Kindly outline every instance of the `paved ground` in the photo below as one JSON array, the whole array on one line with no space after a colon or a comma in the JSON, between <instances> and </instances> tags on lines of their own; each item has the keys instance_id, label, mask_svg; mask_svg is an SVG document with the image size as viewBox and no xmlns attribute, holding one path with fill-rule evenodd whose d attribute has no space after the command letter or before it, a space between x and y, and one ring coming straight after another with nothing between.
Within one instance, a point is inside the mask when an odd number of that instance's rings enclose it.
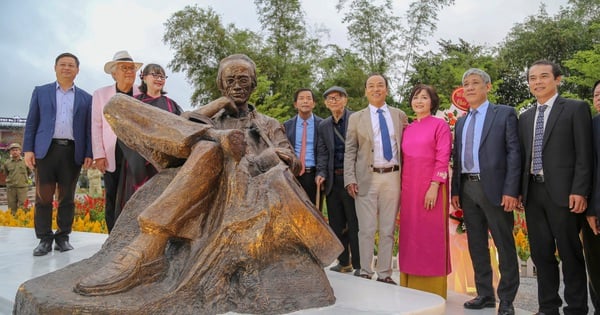
<instances>
[{"instance_id":1,"label":"paved ground","mask_svg":"<svg viewBox=\"0 0 600 315\"><path fill-rule=\"evenodd\" d=\"M530 312L534 313L537 312L537 283L535 277L521 277L520 284L516 299L514 302L515 307L524 311L520 314L529 314L526 312ZM446 314L452 315L459 314L496 314L491 308L484 311L474 311L462 310L461 307L462 303L470 297L457 293L451 292L446 306ZM0 201L0 210L6 210L6 205ZM592 314L593 308L590 301L590 314ZM0 308L0 314L4 314L1 307ZM562 284L561 286L561 297L562 295ZM395 274L394 279L398 278Z\"/></svg>"}]
</instances>

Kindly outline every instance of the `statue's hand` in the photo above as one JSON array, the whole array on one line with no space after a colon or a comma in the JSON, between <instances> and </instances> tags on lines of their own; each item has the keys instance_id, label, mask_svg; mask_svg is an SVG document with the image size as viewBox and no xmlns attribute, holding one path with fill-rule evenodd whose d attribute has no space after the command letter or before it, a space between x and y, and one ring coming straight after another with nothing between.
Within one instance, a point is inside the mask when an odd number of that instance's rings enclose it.
<instances>
[{"instance_id":1,"label":"statue's hand","mask_svg":"<svg viewBox=\"0 0 600 315\"><path fill-rule=\"evenodd\" d=\"M300 163L297 163L298 161L295 157L294 153L292 151L280 148L275 148L275 152L280 159L287 164L294 175L298 175L301 169L301 167Z\"/></svg>"}]
</instances>

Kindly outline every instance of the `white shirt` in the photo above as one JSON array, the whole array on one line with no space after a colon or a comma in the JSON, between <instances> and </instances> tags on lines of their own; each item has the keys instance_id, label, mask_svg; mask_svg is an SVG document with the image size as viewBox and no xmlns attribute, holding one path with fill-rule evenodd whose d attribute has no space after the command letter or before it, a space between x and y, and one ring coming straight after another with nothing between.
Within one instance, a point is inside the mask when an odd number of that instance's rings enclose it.
<instances>
[{"instance_id":1,"label":"white shirt","mask_svg":"<svg viewBox=\"0 0 600 315\"><path fill-rule=\"evenodd\" d=\"M389 110L387 104L385 104L380 108L374 106L369 104L369 109L373 131L374 155L374 162L373 167L388 167L396 165L399 165L398 158L398 147L396 141L394 124ZM383 115L386 121L392 149L393 157L390 161L386 160L383 155L383 147L381 139L381 134L379 122L379 113L377 113L378 108L383 110Z\"/></svg>"}]
</instances>

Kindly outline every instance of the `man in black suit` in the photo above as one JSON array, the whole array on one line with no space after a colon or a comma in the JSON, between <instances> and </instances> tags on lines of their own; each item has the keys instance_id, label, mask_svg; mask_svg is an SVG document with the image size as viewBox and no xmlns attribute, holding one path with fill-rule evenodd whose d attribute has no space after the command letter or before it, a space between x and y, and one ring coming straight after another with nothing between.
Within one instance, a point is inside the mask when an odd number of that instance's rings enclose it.
<instances>
[{"instance_id":1,"label":"man in black suit","mask_svg":"<svg viewBox=\"0 0 600 315\"><path fill-rule=\"evenodd\" d=\"M464 303L466 309L479 309L496 306L489 249L488 229L498 250L500 272L501 276L497 291L500 301L498 315L514 315L513 302L519 286L518 264L513 234L514 219L512 211L518 206L519 183L521 162L517 125L517 117L514 108L504 105L494 105L487 100L487 94L491 89L491 78L487 73L479 69L468 69L463 76L464 95L470 106L469 114L457 120L455 131L453 175L452 182L452 203L454 207L463 209L469 250L475 274L477 297Z\"/></svg>"},{"instance_id":2,"label":"man in black suit","mask_svg":"<svg viewBox=\"0 0 600 315\"><path fill-rule=\"evenodd\" d=\"M563 310L565 314L584 314L588 313L585 263L579 234L591 187L592 175L592 161L591 116L588 104L582 101L562 98L558 93L558 87L562 78L559 66L549 61L541 60L532 64L528 71L528 81L530 90L537 100L536 105L522 114L519 121L519 131L523 161L522 186L523 203L525 208L532 259L537 269L539 314L558 315L562 301L558 293L560 278L558 266L559 262L555 254L558 248L563 273L565 306Z\"/></svg>"},{"instance_id":3,"label":"man in black suit","mask_svg":"<svg viewBox=\"0 0 600 315\"><path fill-rule=\"evenodd\" d=\"M348 193L344 186L343 170L345 147L345 137L348 125L348 119L352 112L345 108L348 100L346 90L338 86L333 86L324 92L325 104L333 115L322 120L318 127L317 171L316 181L318 185L325 184L325 191L329 224L344 247L344 251L338 256L338 264L329 269L338 272L350 272L354 270L356 276L360 275L360 258L358 240L358 223L354 200ZM352 263L350 265L350 254Z\"/></svg>"},{"instance_id":4,"label":"man in black suit","mask_svg":"<svg viewBox=\"0 0 600 315\"><path fill-rule=\"evenodd\" d=\"M311 89L305 88L297 90L294 94L294 106L299 113L285 122L284 125L287 137L293 147L296 154L303 166L301 171L297 178L303 188L312 202L316 205L317 193L317 186L315 182L317 155L317 145L318 141L317 132L317 128L322 119L312 113L315 106L315 96Z\"/></svg>"},{"instance_id":5,"label":"man in black suit","mask_svg":"<svg viewBox=\"0 0 600 315\"><path fill-rule=\"evenodd\" d=\"M594 160L594 168L592 190L592 194L589 207L586 212L587 220L589 224L582 224L582 237L587 268L590 297L595 310L594 315L600 315L600 224L598 220L600 217L600 115L596 115L592 120ZM596 111L600 113L600 80L595 82L593 89L593 104Z\"/></svg>"}]
</instances>

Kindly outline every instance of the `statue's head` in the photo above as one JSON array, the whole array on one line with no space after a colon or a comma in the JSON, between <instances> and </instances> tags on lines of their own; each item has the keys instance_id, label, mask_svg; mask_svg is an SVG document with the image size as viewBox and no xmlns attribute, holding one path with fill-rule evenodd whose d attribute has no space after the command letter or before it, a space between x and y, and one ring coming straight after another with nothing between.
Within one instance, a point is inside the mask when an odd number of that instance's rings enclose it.
<instances>
[{"instance_id":1,"label":"statue's head","mask_svg":"<svg viewBox=\"0 0 600 315\"><path fill-rule=\"evenodd\" d=\"M234 54L222 59L219 66L217 78L217 85L223 96L227 96L232 98L238 107L247 103L257 84L256 71L256 65L249 57L243 54Z\"/></svg>"}]
</instances>

